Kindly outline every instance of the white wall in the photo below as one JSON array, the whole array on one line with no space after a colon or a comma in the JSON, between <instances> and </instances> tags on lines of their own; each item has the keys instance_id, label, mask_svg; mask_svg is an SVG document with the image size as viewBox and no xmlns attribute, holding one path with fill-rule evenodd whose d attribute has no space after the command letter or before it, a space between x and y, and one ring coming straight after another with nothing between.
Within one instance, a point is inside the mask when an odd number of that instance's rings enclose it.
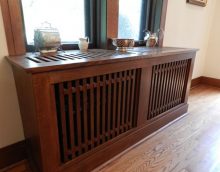
<instances>
[{"instance_id":1,"label":"white wall","mask_svg":"<svg viewBox=\"0 0 220 172\"><path fill-rule=\"evenodd\" d=\"M193 78L195 78L204 75L204 68L206 55L208 44L209 36L212 23L212 19L214 14L215 4L217 0L208 0L208 5L205 7L196 6L191 4L186 3L186 0L168 0L168 4L166 24L165 31L164 45L167 46L185 47L190 48L196 48L200 49L197 55L195 66L193 74Z\"/></svg>"},{"instance_id":2,"label":"white wall","mask_svg":"<svg viewBox=\"0 0 220 172\"><path fill-rule=\"evenodd\" d=\"M1 11L1 7L0 10L0 148L1 148L19 141L24 139L21 120L18 103L15 86L13 75L11 68L8 63L5 59L4 57L8 54L5 35L2 18Z\"/></svg>"},{"instance_id":3,"label":"white wall","mask_svg":"<svg viewBox=\"0 0 220 172\"><path fill-rule=\"evenodd\" d=\"M206 63L204 73L205 76L211 77L215 78L220 79L220 1L218 0L217 0L215 13L213 23L210 34L208 49L206 56Z\"/></svg>"}]
</instances>

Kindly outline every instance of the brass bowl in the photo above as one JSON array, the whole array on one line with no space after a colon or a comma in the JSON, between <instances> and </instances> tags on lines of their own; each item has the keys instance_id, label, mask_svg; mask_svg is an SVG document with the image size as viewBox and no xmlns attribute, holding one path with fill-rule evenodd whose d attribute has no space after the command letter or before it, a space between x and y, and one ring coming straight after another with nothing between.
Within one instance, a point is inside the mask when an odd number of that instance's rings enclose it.
<instances>
[{"instance_id":1,"label":"brass bowl","mask_svg":"<svg viewBox=\"0 0 220 172\"><path fill-rule=\"evenodd\" d=\"M113 38L112 40L112 44L117 47L117 50L122 51L126 51L130 48L134 47L135 43L134 39L125 39Z\"/></svg>"}]
</instances>

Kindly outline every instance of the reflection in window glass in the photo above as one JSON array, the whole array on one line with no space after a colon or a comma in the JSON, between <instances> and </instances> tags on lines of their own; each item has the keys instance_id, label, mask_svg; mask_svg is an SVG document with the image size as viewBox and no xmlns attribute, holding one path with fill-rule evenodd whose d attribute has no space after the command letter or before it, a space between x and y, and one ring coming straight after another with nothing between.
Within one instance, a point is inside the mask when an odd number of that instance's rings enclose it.
<instances>
[{"instance_id":1,"label":"reflection in window glass","mask_svg":"<svg viewBox=\"0 0 220 172\"><path fill-rule=\"evenodd\" d=\"M33 44L34 32L35 29L41 27L41 24L45 22L45 21L51 23L52 27L54 27L58 29L60 33L61 39L63 43L72 43L79 40L77 39L80 37L84 37L85 35L85 27L84 0L61 0L63 1L57 0L22 0L23 11L24 17L27 42L29 45Z\"/></svg>"},{"instance_id":2,"label":"reflection in window glass","mask_svg":"<svg viewBox=\"0 0 220 172\"><path fill-rule=\"evenodd\" d=\"M140 29L141 21L141 10L142 0L120 0L119 3L119 28L118 37L121 38L132 38L136 40L139 40Z\"/></svg>"}]
</instances>

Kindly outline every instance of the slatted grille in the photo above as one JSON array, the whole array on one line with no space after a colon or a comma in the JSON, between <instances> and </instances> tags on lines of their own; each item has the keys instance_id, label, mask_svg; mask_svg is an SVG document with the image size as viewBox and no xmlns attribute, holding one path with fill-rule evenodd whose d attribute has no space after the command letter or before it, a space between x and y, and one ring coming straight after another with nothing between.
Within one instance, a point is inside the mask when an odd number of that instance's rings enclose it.
<instances>
[{"instance_id":1,"label":"slatted grille","mask_svg":"<svg viewBox=\"0 0 220 172\"><path fill-rule=\"evenodd\" d=\"M57 112L59 133L61 156L62 162L66 162L87 152L133 128L137 126L137 113L140 81L141 69L135 69L113 73L87 78L71 81L55 84L55 93Z\"/></svg>"},{"instance_id":2,"label":"slatted grille","mask_svg":"<svg viewBox=\"0 0 220 172\"><path fill-rule=\"evenodd\" d=\"M168 63L153 66L152 73L151 89L150 93L149 110L147 118L149 120L174 107L184 102L185 95L183 94L185 93L184 89L186 89L187 80L189 73L191 61L189 58L189 60L185 60Z\"/></svg>"},{"instance_id":3,"label":"slatted grille","mask_svg":"<svg viewBox=\"0 0 220 172\"><path fill-rule=\"evenodd\" d=\"M105 51L97 51L99 50L94 51L90 50L92 51L84 52L66 53L61 53L54 55L47 55L31 54L31 55L26 57L26 59L36 63L54 62L63 61L72 60L93 59L97 58L110 57L120 55L128 54L132 54L133 53L125 52L120 52L107 50Z\"/></svg>"}]
</instances>

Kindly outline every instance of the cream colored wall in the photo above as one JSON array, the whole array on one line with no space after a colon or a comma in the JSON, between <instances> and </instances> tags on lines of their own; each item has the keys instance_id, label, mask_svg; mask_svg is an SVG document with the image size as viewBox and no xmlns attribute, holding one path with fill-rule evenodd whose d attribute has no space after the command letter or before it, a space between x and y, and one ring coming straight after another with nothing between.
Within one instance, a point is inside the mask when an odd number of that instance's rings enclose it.
<instances>
[{"instance_id":1,"label":"cream colored wall","mask_svg":"<svg viewBox=\"0 0 220 172\"><path fill-rule=\"evenodd\" d=\"M1 7L0 10L0 148L4 147L11 144L12 144L24 139L23 132L21 118L20 116L18 103L15 86L14 80L11 68L7 62L4 57L8 54L6 43L5 33L4 31L2 18L1 11Z\"/></svg>"},{"instance_id":2,"label":"cream colored wall","mask_svg":"<svg viewBox=\"0 0 220 172\"><path fill-rule=\"evenodd\" d=\"M196 48L200 49L197 55L195 66L193 74L193 78L194 78L204 75L204 69L207 50L210 33L215 6L217 0L208 0L208 4L206 7L202 7L189 4L186 3L186 0L168 0L168 4L166 24L165 31L164 45L167 46L183 47Z\"/></svg>"},{"instance_id":3,"label":"cream colored wall","mask_svg":"<svg viewBox=\"0 0 220 172\"><path fill-rule=\"evenodd\" d=\"M220 1L218 0L216 4L216 8L214 18L213 24L211 29L209 42L208 49L206 57L206 63L204 72L204 76L220 79L220 21L219 23L220 15Z\"/></svg>"}]
</instances>

